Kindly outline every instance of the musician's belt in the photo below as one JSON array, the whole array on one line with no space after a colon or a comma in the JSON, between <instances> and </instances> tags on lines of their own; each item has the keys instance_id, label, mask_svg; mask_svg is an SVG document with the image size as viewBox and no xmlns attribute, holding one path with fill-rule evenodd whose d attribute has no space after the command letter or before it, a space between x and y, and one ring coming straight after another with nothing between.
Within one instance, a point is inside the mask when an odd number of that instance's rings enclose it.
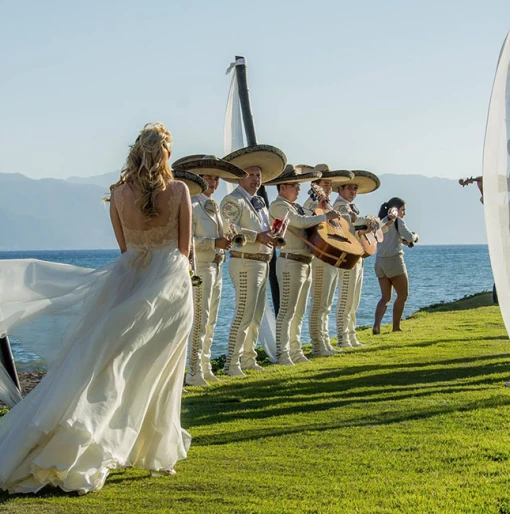
<instances>
[{"instance_id":1,"label":"musician's belt","mask_svg":"<svg viewBox=\"0 0 510 514\"><path fill-rule=\"evenodd\" d=\"M273 254L259 253L254 253L240 252L232 250L230 252L230 257L235 258L254 260L265 262L270 262Z\"/></svg>"},{"instance_id":2,"label":"musician's belt","mask_svg":"<svg viewBox=\"0 0 510 514\"><path fill-rule=\"evenodd\" d=\"M282 252L278 255L282 258L284 258L292 260L306 264L310 264L312 261L312 256L301 255L297 254Z\"/></svg>"},{"instance_id":3,"label":"musician's belt","mask_svg":"<svg viewBox=\"0 0 510 514\"><path fill-rule=\"evenodd\" d=\"M225 262L226 258L225 254L215 254L214 258L212 260L206 259L204 259L202 255L198 256L197 257L197 262L200 263L204 264L209 263L220 264L224 262Z\"/></svg>"}]
</instances>

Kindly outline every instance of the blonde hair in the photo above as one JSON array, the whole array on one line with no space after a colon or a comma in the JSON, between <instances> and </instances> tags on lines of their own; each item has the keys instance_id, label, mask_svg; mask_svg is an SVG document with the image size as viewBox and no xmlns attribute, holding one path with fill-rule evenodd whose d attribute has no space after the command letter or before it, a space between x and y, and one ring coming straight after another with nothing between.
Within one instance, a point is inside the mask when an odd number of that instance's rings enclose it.
<instances>
[{"instance_id":1,"label":"blonde hair","mask_svg":"<svg viewBox=\"0 0 510 514\"><path fill-rule=\"evenodd\" d=\"M168 181L173 180L173 176L168 160L172 145L172 135L161 122L147 123L130 149L125 166L121 171L120 181L110 186L110 193L118 186L125 183L131 183L137 186L143 194L139 202L142 213L148 218L158 215L155 205L155 200L158 193L165 190Z\"/></svg>"}]
</instances>

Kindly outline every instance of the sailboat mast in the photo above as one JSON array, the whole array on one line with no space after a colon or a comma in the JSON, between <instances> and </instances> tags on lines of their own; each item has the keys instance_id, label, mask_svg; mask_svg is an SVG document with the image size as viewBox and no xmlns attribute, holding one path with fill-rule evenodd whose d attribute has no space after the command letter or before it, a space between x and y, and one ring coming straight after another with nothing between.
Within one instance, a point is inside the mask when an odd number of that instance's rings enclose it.
<instances>
[{"instance_id":1,"label":"sailboat mast","mask_svg":"<svg viewBox=\"0 0 510 514\"><path fill-rule=\"evenodd\" d=\"M252 111L247 78L246 62L243 56L236 56L235 59L239 99L243 121L244 129L248 146L253 146L258 144L256 134L253 115ZM276 317L279 309L279 288L276 273L276 255L274 254L270 263L269 278L271 294ZM269 202L265 186L262 185L257 192L263 198L266 205L269 209Z\"/></svg>"}]
</instances>

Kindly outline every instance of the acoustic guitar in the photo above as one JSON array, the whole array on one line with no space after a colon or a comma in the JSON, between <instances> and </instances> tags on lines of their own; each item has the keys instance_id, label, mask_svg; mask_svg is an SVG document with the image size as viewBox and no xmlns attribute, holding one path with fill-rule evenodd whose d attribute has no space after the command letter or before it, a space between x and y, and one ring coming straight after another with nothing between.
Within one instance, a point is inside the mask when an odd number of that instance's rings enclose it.
<instances>
[{"instance_id":1,"label":"acoustic guitar","mask_svg":"<svg viewBox=\"0 0 510 514\"><path fill-rule=\"evenodd\" d=\"M379 228L377 220L373 217L373 222L367 225L355 226L355 234L364 249L364 253L361 257L365 258L374 255L377 249L378 242L382 242L384 238L382 230ZM359 215L359 210L350 208L355 215ZM378 228L375 228L376 224Z\"/></svg>"},{"instance_id":2,"label":"acoustic guitar","mask_svg":"<svg viewBox=\"0 0 510 514\"><path fill-rule=\"evenodd\" d=\"M341 217L334 220L328 220L308 229L307 234L312 253L321 260L335 267L343 269L352 269L365 252L360 242L350 231L348 222ZM313 183L310 195L314 201L324 202L326 209L319 208L315 209L315 214L318 215L324 214L332 210L328 198L320 187Z\"/></svg>"},{"instance_id":3,"label":"acoustic guitar","mask_svg":"<svg viewBox=\"0 0 510 514\"><path fill-rule=\"evenodd\" d=\"M356 226L356 236L360 242L364 250L364 254L361 256L364 258L374 255L377 249L377 244L383 241L384 238L382 230L379 228L375 231L370 229L367 225Z\"/></svg>"}]
</instances>

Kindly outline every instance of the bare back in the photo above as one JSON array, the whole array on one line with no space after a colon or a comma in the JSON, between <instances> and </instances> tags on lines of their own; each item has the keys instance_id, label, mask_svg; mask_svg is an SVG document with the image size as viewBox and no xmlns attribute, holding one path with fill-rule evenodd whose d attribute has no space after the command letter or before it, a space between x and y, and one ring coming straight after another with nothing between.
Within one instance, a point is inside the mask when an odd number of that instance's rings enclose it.
<instances>
[{"instance_id":1,"label":"bare back","mask_svg":"<svg viewBox=\"0 0 510 514\"><path fill-rule=\"evenodd\" d=\"M121 185L115 188L112 195L114 206L117 210L125 242L126 249L145 247L169 246L177 248L179 239L179 217L180 207L187 188L185 184L179 181L169 181L165 191L160 192L156 197L156 209L159 214L148 220L139 207L142 194L137 188L127 183ZM112 215L112 220L115 229L115 223Z\"/></svg>"}]
</instances>

